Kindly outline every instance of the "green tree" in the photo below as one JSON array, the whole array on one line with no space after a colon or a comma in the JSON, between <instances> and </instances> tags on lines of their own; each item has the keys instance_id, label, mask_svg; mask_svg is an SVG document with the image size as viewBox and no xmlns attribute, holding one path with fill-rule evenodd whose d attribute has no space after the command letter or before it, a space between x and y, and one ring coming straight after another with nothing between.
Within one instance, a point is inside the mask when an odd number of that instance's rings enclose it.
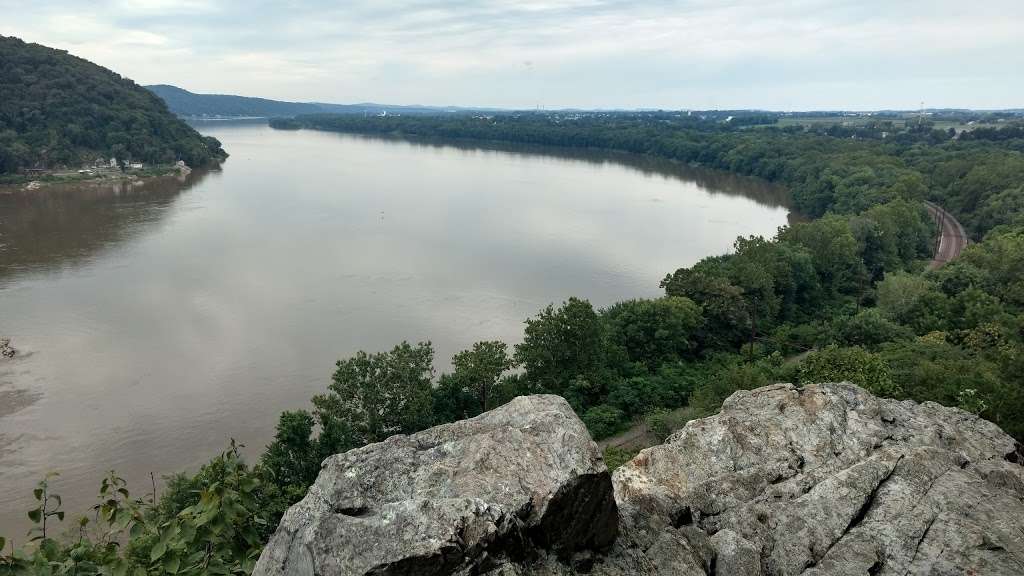
<instances>
[{"instance_id":1,"label":"green tree","mask_svg":"<svg viewBox=\"0 0 1024 576\"><path fill-rule=\"evenodd\" d=\"M454 371L450 374L442 374L434 393L434 411L437 422L448 422L477 415L495 406L495 388L506 372L515 367L515 361L509 356L507 344L499 341L484 341L475 343L471 349L456 353L451 361Z\"/></svg>"},{"instance_id":2,"label":"green tree","mask_svg":"<svg viewBox=\"0 0 1024 576\"><path fill-rule=\"evenodd\" d=\"M892 321L884 316L876 307L862 310L853 316L840 316L833 321L831 327L835 340L846 346L860 346L873 351L884 343L908 340L914 336L913 331Z\"/></svg>"},{"instance_id":3,"label":"green tree","mask_svg":"<svg viewBox=\"0 0 1024 576\"><path fill-rule=\"evenodd\" d=\"M322 453L314 436L315 418L305 410L283 412L280 416L274 440L261 457L261 463L266 471L278 486L296 486L307 487L315 480L320 468L320 461L327 455Z\"/></svg>"},{"instance_id":4,"label":"green tree","mask_svg":"<svg viewBox=\"0 0 1024 576\"><path fill-rule=\"evenodd\" d=\"M607 343L604 324L588 301L575 298L571 298L557 309L550 305L541 311L536 317L527 320L522 343L516 346L515 359L526 371L526 376L537 389L563 395L577 408L591 406L603 395L610 377L606 362Z\"/></svg>"},{"instance_id":5,"label":"green tree","mask_svg":"<svg viewBox=\"0 0 1024 576\"><path fill-rule=\"evenodd\" d=\"M602 312L601 316L608 327L608 340L624 349L630 362L641 363L649 370L654 370L662 364L692 356L696 346L695 338L697 330L703 323L700 307L686 297L667 296L662 298L650 300L629 300L617 303Z\"/></svg>"},{"instance_id":6,"label":"green tree","mask_svg":"<svg viewBox=\"0 0 1024 576\"><path fill-rule=\"evenodd\" d=\"M810 252L815 271L819 276L821 286L832 294L860 294L866 286L867 271L860 256L858 243L851 229L849 219L836 215L830 215L812 222L798 223L779 232L779 240L795 243L804 247Z\"/></svg>"},{"instance_id":7,"label":"green tree","mask_svg":"<svg viewBox=\"0 0 1024 576\"><path fill-rule=\"evenodd\" d=\"M701 349L732 349L747 338L751 324L751 320L743 289L735 285L727 278L717 274L706 266L698 266L688 269L682 268L665 278L661 284L668 296L683 297L690 299L701 307L704 323L695 336Z\"/></svg>"},{"instance_id":8,"label":"green tree","mask_svg":"<svg viewBox=\"0 0 1024 576\"><path fill-rule=\"evenodd\" d=\"M376 442L396 433L412 433L433 424L432 401L433 349L429 342L413 345L403 342L390 351L372 354L360 351L354 357L339 361L327 394L313 396L313 404L323 420L346 421L361 444Z\"/></svg>"},{"instance_id":9,"label":"green tree","mask_svg":"<svg viewBox=\"0 0 1024 576\"><path fill-rule=\"evenodd\" d=\"M588 430L594 439L602 439L613 435L621 431L629 424L624 413L616 407L604 404L590 407L583 415L582 419Z\"/></svg>"},{"instance_id":10,"label":"green tree","mask_svg":"<svg viewBox=\"0 0 1024 576\"><path fill-rule=\"evenodd\" d=\"M901 387L893 381L887 364L881 356L866 351L859 347L842 347L830 346L808 356L801 364L799 372L799 380L801 384L836 382L851 382L877 395L887 397L899 397L902 393Z\"/></svg>"},{"instance_id":11,"label":"green tree","mask_svg":"<svg viewBox=\"0 0 1024 576\"><path fill-rule=\"evenodd\" d=\"M877 301L878 309L889 318L912 329L918 334L945 329L948 323L947 319L949 306L947 298L932 281L924 277L903 272L888 273L877 287Z\"/></svg>"}]
</instances>

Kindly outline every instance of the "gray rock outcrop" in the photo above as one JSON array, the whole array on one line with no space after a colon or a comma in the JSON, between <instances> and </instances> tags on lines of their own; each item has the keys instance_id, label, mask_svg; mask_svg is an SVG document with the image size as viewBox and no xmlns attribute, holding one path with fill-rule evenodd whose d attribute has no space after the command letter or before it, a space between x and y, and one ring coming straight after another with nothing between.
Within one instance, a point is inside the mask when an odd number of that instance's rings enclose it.
<instances>
[{"instance_id":1,"label":"gray rock outcrop","mask_svg":"<svg viewBox=\"0 0 1024 576\"><path fill-rule=\"evenodd\" d=\"M1024 450L994 424L962 411L933 404L880 399L851 384L822 384L800 388L782 384L733 394L716 416L691 422L661 445L645 450L609 477L596 447L565 401L553 396L523 397L479 417L378 443L328 459L306 498L288 511L257 565L256 575L441 574L509 576L665 574L702 576L839 575L1024 575Z\"/></svg>"},{"instance_id":2,"label":"gray rock outcrop","mask_svg":"<svg viewBox=\"0 0 1024 576\"><path fill-rule=\"evenodd\" d=\"M1024 575L1024 470L1020 446L993 424L968 413L934 404L879 399L852 384L823 384L801 388L783 384L735 393L726 401L719 415L691 422L661 445L646 450L614 473L614 484L625 533L650 556L665 534L687 530L689 546L698 549L704 534L713 552L706 558L707 573L749 575L877 575L938 574Z\"/></svg>"},{"instance_id":3,"label":"gray rock outcrop","mask_svg":"<svg viewBox=\"0 0 1024 576\"><path fill-rule=\"evenodd\" d=\"M406 436L398 436L329 458L307 496L287 512L256 566L256 575L443 574L481 572L547 555L567 559L579 553L607 548L617 536L617 516L610 476L595 443L567 403L558 396L522 397L480 416Z\"/></svg>"}]
</instances>

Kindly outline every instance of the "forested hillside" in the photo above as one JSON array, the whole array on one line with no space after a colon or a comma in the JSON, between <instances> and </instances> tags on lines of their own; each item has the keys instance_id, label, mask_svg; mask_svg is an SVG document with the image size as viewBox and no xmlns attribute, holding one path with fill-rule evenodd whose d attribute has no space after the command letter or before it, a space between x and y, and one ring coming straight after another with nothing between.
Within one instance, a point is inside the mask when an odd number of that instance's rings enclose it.
<instances>
[{"instance_id":1,"label":"forested hillside","mask_svg":"<svg viewBox=\"0 0 1024 576\"><path fill-rule=\"evenodd\" d=\"M278 101L261 98L216 94L197 94L171 85L153 85L144 87L160 97L172 112L180 116L239 117L283 117L324 112L325 111L320 105L309 103Z\"/></svg>"},{"instance_id":2,"label":"forested hillside","mask_svg":"<svg viewBox=\"0 0 1024 576\"><path fill-rule=\"evenodd\" d=\"M190 166L205 166L227 156L216 139L202 136L168 111L162 100L143 88L111 71L63 51L0 36L0 174L14 172L22 168L40 168L77 167L98 157L126 159L152 164L167 163L183 160Z\"/></svg>"},{"instance_id":3,"label":"forested hillside","mask_svg":"<svg viewBox=\"0 0 1024 576\"><path fill-rule=\"evenodd\" d=\"M279 118L323 113L334 114L376 115L384 113L419 114L435 115L452 109L449 108L422 106L398 106L369 103L345 104L282 101L252 97L222 94L197 94L172 85L152 85L145 87L164 100L171 111L181 117L212 118L242 118L246 117Z\"/></svg>"}]
</instances>

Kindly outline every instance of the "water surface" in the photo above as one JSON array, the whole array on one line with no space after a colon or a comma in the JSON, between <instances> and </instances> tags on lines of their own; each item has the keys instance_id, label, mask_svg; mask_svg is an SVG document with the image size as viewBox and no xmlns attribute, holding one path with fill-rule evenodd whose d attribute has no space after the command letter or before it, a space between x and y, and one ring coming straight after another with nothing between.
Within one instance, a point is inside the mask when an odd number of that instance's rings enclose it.
<instances>
[{"instance_id":1,"label":"water surface","mask_svg":"<svg viewBox=\"0 0 1024 576\"><path fill-rule=\"evenodd\" d=\"M197 466L237 439L255 453L271 439L278 412L307 406L308 397L325 389L335 360L361 349L379 351L404 340L433 340L441 370L453 353L483 339L521 340L522 321L545 305L579 295L601 307L623 298L659 296L658 281L670 270L728 250L737 235L770 235L787 220L785 197L778 189L740 178L635 157L519 148L496 149L388 140L305 131L275 131L261 125L220 124L200 129L220 139L232 156L220 171L139 186L51 188L0 195L0 335L11 337L21 356L0 363L0 534L21 537L33 485L47 471L60 470L55 486L72 512L90 506L103 473L116 468L140 495L148 491L149 477Z\"/></svg>"}]
</instances>

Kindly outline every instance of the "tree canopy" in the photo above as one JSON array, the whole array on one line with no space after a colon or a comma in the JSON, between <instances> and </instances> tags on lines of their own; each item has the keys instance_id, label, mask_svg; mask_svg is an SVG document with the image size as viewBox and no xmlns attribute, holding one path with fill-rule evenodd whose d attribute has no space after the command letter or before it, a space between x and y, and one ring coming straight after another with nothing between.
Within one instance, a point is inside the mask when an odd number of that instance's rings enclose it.
<instances>
[{"instance_id":1,"label":"tree canopy","mask_svg":"<svg viewBox=\"0 0 1024 576\"><path fill-rule=\"evenodd\" d=\"M162 100L143 88L111 71L60 50L23 42L16 38L0 36L0 174L15 172L21 168L43 168L74 167L102 158L114 157L153 164L172 163L180 159L193 167L209 165L227 156L216 139L203 136L171 113Z\"/></svg>"}]
</instances>

